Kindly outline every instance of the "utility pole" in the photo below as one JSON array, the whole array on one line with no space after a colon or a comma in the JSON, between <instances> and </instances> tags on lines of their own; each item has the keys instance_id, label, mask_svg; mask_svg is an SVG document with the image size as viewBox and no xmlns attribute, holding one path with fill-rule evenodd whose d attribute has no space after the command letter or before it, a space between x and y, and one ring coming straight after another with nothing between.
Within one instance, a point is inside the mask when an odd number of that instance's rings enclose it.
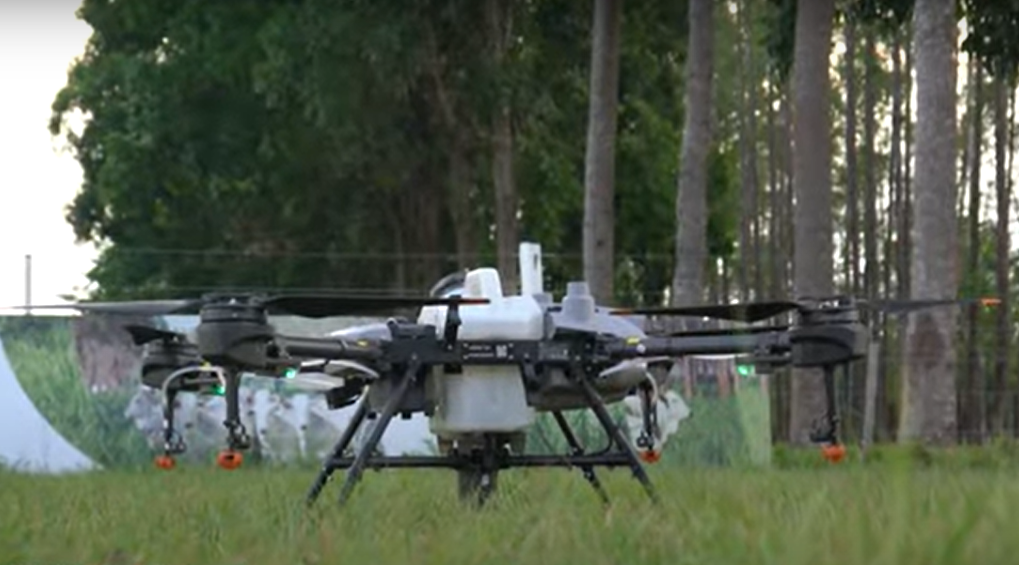
<instances>
[{"instance_id":1,"label":"utility pole","mask_svg":"<svg viewBox=\"0 0 1019 565\"><path fill-rule=\"evenodd\" d=\"M25 300L24 305L27 307L31 306L32 272L32 254L25 254L25 286L24 290L25 294ZM31 308L26 308L26 315L31 315Z\"/></svg>"}]
</instances>

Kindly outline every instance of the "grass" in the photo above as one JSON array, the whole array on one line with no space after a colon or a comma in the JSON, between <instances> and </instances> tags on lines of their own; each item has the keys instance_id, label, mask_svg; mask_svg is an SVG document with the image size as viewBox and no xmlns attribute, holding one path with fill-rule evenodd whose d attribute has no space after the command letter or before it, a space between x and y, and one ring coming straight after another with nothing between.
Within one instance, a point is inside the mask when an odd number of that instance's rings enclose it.
<instances>
[{"instance_id":1,"label":"grass","mask_svg":"<svg viewBox=\"0 0 1019 565\"><path fill-rule=\"evenodd\" d=\"M664 502L653 508L625 471L601 472L615 504L604 510L576 470L514 470L501 476L500 492L490 507L474 512L456 503L454 475L440 471L388 471L367 474L346 509L336 508L337 482L329 485L315 508L307 511L301 503L313 471L248 469L231 473L190 466L170 472L115 471L64 477L0 475L0 563L218 564L425 563L580 563L587 565L626 563L713 564L912 564L1007 563L1019 550L1019 538L1010 535L1019 494L1013 466L912 464L913 458L887 458L881 462L815 469L807 465L765 470L650 468Z\"/></svg>"},{"instance_id":2,"label":"grass","mask_svg":"<svg viewBox=\"0 0 1019 565\"><path fill-rule=\"evenodd\" d=\"M69 320L65 318L0 317L0 333L3 337L4 352L23 389L40 413L44 415L57 432L83 452L104 466L146 466L151 460L144 438L134 429L132 422L123 414L134 390L125 388L94 394L87 390L80 373L80 366L75 352Z\"/></svg>"}]
</instances>

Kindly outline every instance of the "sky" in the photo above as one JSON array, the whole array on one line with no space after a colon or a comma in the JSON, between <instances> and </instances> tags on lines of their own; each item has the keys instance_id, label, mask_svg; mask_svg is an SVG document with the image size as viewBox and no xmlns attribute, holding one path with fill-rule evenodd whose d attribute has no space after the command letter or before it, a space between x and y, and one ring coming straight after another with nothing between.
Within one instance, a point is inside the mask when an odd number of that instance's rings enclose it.
<instances>
[{"instance_id":1,"label":"sky","mask_svg":"<svg viewBox=\"0 0 1019 565\"><path fill-rule=\"evenodd\" d=\"M35 2L0 2L0 66L4 79L0 94L0 184L5 203L0 207L0 308L25 302L25 254L32 255L32 304L64 303L59 297L87 284L86 272L90 269L97 252L91 244L77 245L71 227L64 219L64 208L73 199L81 184L81 169L70 153L63 151L61 138L52 138L47 128L52 100L65 83L69 66L82 52L90 33L90 27L75 16L80 0L44 0Z\"/></svg>"}]
</instances>

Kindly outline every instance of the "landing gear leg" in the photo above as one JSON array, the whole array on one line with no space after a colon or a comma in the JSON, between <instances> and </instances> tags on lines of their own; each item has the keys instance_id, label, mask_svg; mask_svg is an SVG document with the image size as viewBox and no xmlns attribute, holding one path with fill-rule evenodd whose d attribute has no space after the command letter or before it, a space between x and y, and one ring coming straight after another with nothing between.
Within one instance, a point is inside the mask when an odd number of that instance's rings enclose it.
<instances>
[{"instance_id":1,"label":"landing gear leg","mask_svg":"<svg viewBox=\"0 0 1019 565\"><path fill-rule=\"evenodd\" d=\"M217 464L224 469L232 470L240 466L243 458L240 452L251 447L252 442L240 418L239 394L240 384L240 374L234 371L229 371L225 377L226 418L223 423L228 432L227 443L227 448L219 453L217 457Z\"/></svg>"},{"instance_id":2,"label":"landing gear leg","mask_svg":"<svg viewBox=\"0 0 1019 565\"><path fill-rule=\"evenodd\" d=\"M175 467L174 455L181 454L186 450L186 446L180 433L176 431L174 421L174 409L178 390L172 389L165 394L163 410L163 453L155 457L155 463L157 467L167 470L171 469Z\"/></svg>"},{"instance_id":3,"label":"landing gear leg","mask_svg":"<svg viewBox=\"0 0 1019 565\"><path fill-rule=\"evenodd\" d=\"M581 376L577 381L595 415L609 436L621 451L625 454L634 477L640 482L649 498L655 503L659 502L657 494L645 470L641 464L637 454L623 433L612 419L604 403L592 385ZM582 373L574 372L574 374L580 375Z\"/></svg>"},{"instance_id":4,"label":"landing gear leg","mask_svg":"<svg viewBox=\"0 0 1019 565\"><path fill-rule=\"evenodd\" d=\"M482 438L482 443L480 447L473 450L469 458L469 462L457 470L458 482L458 493L461 501L471 504L477 508L481 508L495 492L497 488L501 456L506 448L498 434L485 434Z\"/></svg>"},{"instance_id":5,"label":"landing gear leg","mask_svg":"<svg viewBox=\"0 0 1019 565\"><path fill-rule=\"evenodd\" d=\"M306 497L306 502L309 506L314 503L321 491L328 482L335 470L332 461L337 458L341 457L351 443L354 437L367 415L368 411L368 396L365 391L358 402L355 412L336 445L328 456Z\"/></svg>"},{"instance_id":6,"label":"landing gear leg","mask_svg":"<svg viewBox=\"0 0 1019 565\"><path fill-rule=\"evenodd\" d=\"M573 453L575 456L584 454L584 449L563 415L560 411L554 411L553 416L557 423ZM585 478L595 490L604 505L609 505L609 499L596 474L592 465L584 464L580 467Z\"/></svg>"},{"instance_id":7,"label":"landing gear leg","mask_svg":"<svg viewBox=\"0 0 1019 565\"><path fill-rule=\"evenodd\" d=\"M397 388L384 406L375 425L372 429L367 439L360 449L347 473L346 480L339 495L338 502L342 506L352 493L366 466L368 460L374 452L397 409L401 405L413 382L417 377L418 364L412 363L407 369Z\"/></svg>"},{"instance_id":8,"label":"landing gear leg","mask_svg":"<svg viewBox=\"0 0 1019 565\"><path fill-rule=\"evenodd\" d=\"M845 447L839 442L839 430L840 418L837 411L837 406L834 381L835 368L831 366L825 366L823 375L826 400L826 410L818 427L811 435L811 440L822 445L822 453L826 459L833 463L841 461L845 455Z\"/></svg>"}]
</instances>

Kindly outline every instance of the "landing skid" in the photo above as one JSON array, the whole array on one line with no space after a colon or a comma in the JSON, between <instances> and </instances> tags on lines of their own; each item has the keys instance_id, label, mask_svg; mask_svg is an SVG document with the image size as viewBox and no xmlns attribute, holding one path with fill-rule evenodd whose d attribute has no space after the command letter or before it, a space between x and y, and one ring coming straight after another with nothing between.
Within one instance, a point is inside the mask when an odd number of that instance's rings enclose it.
<instances>
[{"instance_id":1,"label":"landing skid","mask_svg":"<svg viewBox=\"0 0 1019 565\"><path fill-rule=\"evenodd\" d=\"M603 503L608 504L609 499L594 470L595 466L614 467L629 467L635 479L641 484L651 501L657 503L658 497L649 478L634 449L618 426L612 419L604 403L593 387L585 380L579 378L578 383L595 415L611 440L609 451L587 454L560 411L552 413L571 450L569 455L539 455L511 454L504 444L495 441L494 436L487 437L482 447L466 452L454 451L444 456L371 456L415 377L416 370L410 370L402 377L397 389L379 413L375 426L364 443L353 457L343 456L368 413L366 394L359 400L352 419L329 455L307 495L307 504L312 505L335 472L340 469L347 469L346 479L338 496L339 505L345 504L366 469L399 468L446 468L458 471L461 497L474 499L477 504L483 504L494 491L499 471L516 467L554 467L579 468L587 481L592 486Z\"/></svg>"}]
</instances>

